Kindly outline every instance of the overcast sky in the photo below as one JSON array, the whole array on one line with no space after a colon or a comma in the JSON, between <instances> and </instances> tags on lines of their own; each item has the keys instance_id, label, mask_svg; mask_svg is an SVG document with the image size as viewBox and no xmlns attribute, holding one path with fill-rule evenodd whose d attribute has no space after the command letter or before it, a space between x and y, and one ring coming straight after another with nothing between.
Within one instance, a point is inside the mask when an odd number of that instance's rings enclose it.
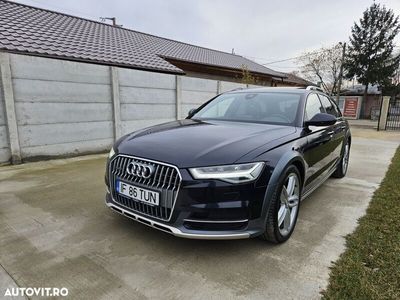
<instances>
[{"instance_id":1,"label":"overcast sky","mask_svg":"<svg viewBox=\"0 0 400 300\"><path fill-rule=\"evenodd\" d=\"M249 0L245 1L233 0L133 0L71 0L65 1L43 0L16 0L18 2L71 14L99 21L99 17L117 16L117 22L128 28L197 45L229 52L234 48L236 53L252 59L260 63L268 63L301 55L304 51L334 44L338 42L347 40L353 23L361 17L363 11L374 1L370 0L337 0L333 1L321 0L296 1L282 0ZM296 68L294 60L266 65L274 69L289 72ZM378 2L384 4L398 15L400 14L400 0L383 0ZM400 45L400 37L396 41Z\"/></svg>"}]
</instances>

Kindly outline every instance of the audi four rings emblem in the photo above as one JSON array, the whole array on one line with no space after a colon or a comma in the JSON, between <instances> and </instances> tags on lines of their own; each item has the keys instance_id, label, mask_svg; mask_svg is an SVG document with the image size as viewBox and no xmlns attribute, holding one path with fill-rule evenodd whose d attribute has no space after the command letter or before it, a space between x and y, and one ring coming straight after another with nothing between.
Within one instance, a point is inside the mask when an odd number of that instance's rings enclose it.
<instances>
[{"instance_id":1,"label":"audi four rings emblem","mask_svg":"<svg viewBox=\"0 0 400 300\"><path fill-rule=\"evenodd\" d=\"M130 162L128 165L126 170L128 174L142 178L146 179L150 178L152 174L153 174L155 169L154 166L142 163L134 162Z\"/></svg>"}]
</instances>

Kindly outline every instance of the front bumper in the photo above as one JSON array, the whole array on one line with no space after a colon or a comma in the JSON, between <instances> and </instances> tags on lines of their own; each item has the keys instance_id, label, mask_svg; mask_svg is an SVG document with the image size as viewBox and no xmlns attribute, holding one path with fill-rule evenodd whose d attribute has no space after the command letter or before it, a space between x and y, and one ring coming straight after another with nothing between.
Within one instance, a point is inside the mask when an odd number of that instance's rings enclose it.
<instances>
[{"instance_id":1,"label":"front bumper","mask_svg":"<svg viewBox=\"0 0 400 300\"><path fill-rule=\"evenodd\" d=\"M146 214L144 210L140 211L136 210L137 206L128 204L126 199L121 201L121 197L114 188L116 177L106 176L107 193L106 198L106 205L113 210L127 217L159 230L166 232L179 237L195 239L241 239L261 235L265 229L265 214L263 209L266 187L270 174L270 169L266 168L256 182L241 184L232 184L216 180L194 180L186 169L179 169L181 180L179 191L172 206L171 213L168 219L161 219L156 216ZM151 187L143 186L144 188L151 189Z\"/></svg>"},{"instance_id":2,"label":"front bumper","mask_svg":"<svg viewBox=\"0 0 400 300\"><path fill-rule=\"evenodd\" d=\"M263 223L260 217L254 220L246 220L245 228L238 230L226 230L222 229L217 231L213 230L193 230L189 229L183 225L186 219L177 218L182 221L178 221L166 223L138 213L127 208L114 201L110 193L107 192L106 197L106 205L114 211L124 216L156 229L182 238L196 239L213 240L223 240L244 239L260 235L263 231ZM204 220L209 224L213 224L214 220ZM222 225L232 223L229 221L223 221Z\"/></svg>"},{"instance_id":3,"label":"front bumper","mask_svg":"<svg viewBox=\"0 0 400 300\"><path fill-rule=\"evenodd\" d=\"M230 232L218 233L220 232L213 233L209 232L201 233L196 233L184 232L177 228L151 219L140 215L121 207L114 203L106 202L107 206L116 212L141 223L151 227L171 234L175 236L183 238L196 239L217 240L242 239L249 238L252 234L252 232Z\"/></svg>"}]
</instances>

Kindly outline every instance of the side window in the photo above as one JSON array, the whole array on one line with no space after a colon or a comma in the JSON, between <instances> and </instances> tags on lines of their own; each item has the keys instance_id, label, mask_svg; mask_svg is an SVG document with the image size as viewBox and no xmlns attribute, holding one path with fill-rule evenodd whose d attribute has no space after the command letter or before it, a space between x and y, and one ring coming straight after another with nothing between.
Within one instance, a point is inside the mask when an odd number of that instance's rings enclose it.
<instances>
[{"instance_id":1,"label":"side window","mask_svg":"<svg viewBox=\"0 0 400 300\"><path fill-rule=\"evenodd\" d=\"M330 114L336 117L339 117L340 115L340 113L337 108L335 104L331 102L331 100L327 97L323 95L319 95L322 104L325 109L326 113Z\"/></svg>"},{"instance_id":2,"label":"side window","mask_svg":"<svg viewBox=\"0 0 400 300\"><path fill-rule=\"evenodd\" d=\"M317 94L310 94L307 99L305 110L304 119L306 121L310 120L313 116L319 113L323 113L325 111L324 110L318 97Z\"/></svg>"},{"instance_id":3,"label":"side window","mask_svg":"<svg viewBox=\"0 0 400 300\"><path fill-rule=\"evenodd\" d=\"M333 99L329 99L332 103L335 110L337 114L337 117L342 117L342 114L340 110L339 106Z\"/></svg>"}]
</instances>

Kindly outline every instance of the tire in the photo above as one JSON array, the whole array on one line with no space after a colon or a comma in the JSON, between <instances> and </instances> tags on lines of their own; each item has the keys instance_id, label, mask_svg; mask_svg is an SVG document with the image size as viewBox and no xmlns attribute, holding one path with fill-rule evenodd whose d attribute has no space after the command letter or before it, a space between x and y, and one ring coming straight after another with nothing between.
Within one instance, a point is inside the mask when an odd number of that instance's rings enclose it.
<instances>
[{"instance_id":1,"label":"tire","mask_svg":"<svg viewBox=\"0 0 400 300\"><path fill-rule=\"evenodd\" d=\"M275 243L283 243L289 239L295 227L300 206L301 194L301 188L302 186L300 173L294 165L289 165L284 171L282 177L277 185L272 197L271 202L266 221L266 228L264 233L260 237L265 240ZM289 186L289 180L295 180L294 184L293 193L290 195L285 194L285 190L291 189ZM288 218L290 222L288 226Z\"/></svg>"},{"instance_id":2,"label":"tire","mask_svg":"<svg viewBox=\"0 0 400 300\"><path fill-rule=\"evenodd\" d=\"M348 139L347 139L343 147L343 153L339 163L335 171L332 175L332 177L337 178L341 178L345 177L346 173L347 173L349 160L350 148L350 143Z\"/></svg>"}]
</instances>

